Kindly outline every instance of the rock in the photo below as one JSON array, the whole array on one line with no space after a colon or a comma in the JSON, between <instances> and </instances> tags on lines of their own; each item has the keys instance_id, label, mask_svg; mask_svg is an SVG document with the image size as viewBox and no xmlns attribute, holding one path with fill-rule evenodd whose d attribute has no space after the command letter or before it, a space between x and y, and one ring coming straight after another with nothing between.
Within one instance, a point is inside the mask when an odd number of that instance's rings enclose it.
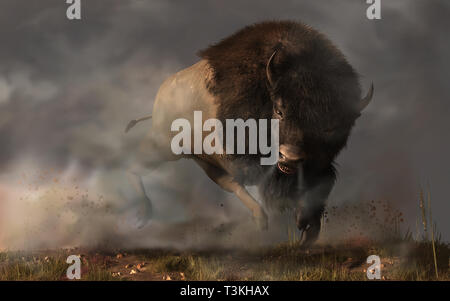
<instances>
[{"instance_id":1,"label":"rock","mask_svg":"<svg viewBox=\"0 0 450 301\"><path fill-rule=\"evenodd\" d=\"M141 262L143 263L140 263L136 266L138 270L145 270L145 262Z\"/></svg>"},{"instance_id":2,"label":"rock","mask_svg":"<svg viewBox=\"0 0 450 301\"><path fill-rule=\"evenodd\" d=\"M117 260L118 259L123 258L123 254L119 253L116 255Z\"/></svg>"},{"instance_id":3,"label":"rock","mask_svg":"<svg viewBox=\"0 0 450 301\"><path fill-rule=\"evenodd\" d=\"M134 269L133 268L130 272L131 275L136 274L137 274L137 271Z\"/></svg>"},{"instance_id":4,"label":"rock","mask_svg":"<svg viewBox=\"0 0 450 301\"><path fill-rule=\"evenodd\" d=\"M127 269L133 267L133 264L129 264L125 265L125 268Z\"/></svg>"}]
</instances>

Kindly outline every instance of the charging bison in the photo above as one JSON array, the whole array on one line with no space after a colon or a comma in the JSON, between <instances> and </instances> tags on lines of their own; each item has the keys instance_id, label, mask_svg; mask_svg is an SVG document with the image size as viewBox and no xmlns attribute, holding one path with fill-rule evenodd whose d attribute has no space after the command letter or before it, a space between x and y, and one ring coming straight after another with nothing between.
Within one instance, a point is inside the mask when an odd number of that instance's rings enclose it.
<instances>
[{"instance_id":1,"label":"charging bison","mask_svg":"<svg viewBox=\"0 0 450 301\"><path fill-rule=\"evenodd\" d=\"M194 159L211 179L226 191L234 193L251 211L257 223L262 227L267 227L267 210L295 209L296 223L304 237L304 244L309 245L317 239L326 200L336 180L336 171L333 162L345 145L355 121L371 100L373 93L373 84L366 97L362 98L358 75L342 54L323 34L301 23L286 21L277 22L273 21L248 26L227 38L199 52L200 61L168 78L159 89L153 108L152 126L135 155L127 174L129 184L128 197L141 200L142 209L140 214L144 223L151 215L151 202L146 194L140 176L164 161L186 158ZM273 166L260 165L261 153L240 155L220 154L210 154L173 155L169 143L174 134L171 130L171 124L175 119L182 118L192 121L193 111L202 111L204 119L215 118L222 121L229 119L279 119L279 161ZM245 185L258 185L263 199L262 206L246 190ZM133 120L127 128L129 129L140 120Z\"/></svg>"}]
</instances>

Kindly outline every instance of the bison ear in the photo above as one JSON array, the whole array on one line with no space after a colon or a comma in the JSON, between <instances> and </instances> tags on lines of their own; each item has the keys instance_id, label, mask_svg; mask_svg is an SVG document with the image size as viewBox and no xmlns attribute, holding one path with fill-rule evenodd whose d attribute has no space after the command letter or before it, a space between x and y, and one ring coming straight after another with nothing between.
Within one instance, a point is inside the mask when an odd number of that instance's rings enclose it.
<instances>
[{"instance_id":1,"label":"bison ear","mask_svg":"<svg viewBox=\"0 0 450 301\"><path fill-rule=\"evenodd\" d=\"M374 87L373 83L372 83L370 88L367 94L364 98L360 100L358 107L359 112L361 112L370 102L373 96L374 91Z\"/></svg>"},{"instance_id":2,"label":"bison ear","mask_svg":"<svg viewBox=\"0 0 450 301\"><path fill-rule=\"evenodd\" d=\"M272 76L272 72L273 62L275 56L277 52L277 50L276 49L270 57L266 65L266 75L268 83L271 89L275 88L274 87L274 81Z\"/></svg>"}]
</instances>

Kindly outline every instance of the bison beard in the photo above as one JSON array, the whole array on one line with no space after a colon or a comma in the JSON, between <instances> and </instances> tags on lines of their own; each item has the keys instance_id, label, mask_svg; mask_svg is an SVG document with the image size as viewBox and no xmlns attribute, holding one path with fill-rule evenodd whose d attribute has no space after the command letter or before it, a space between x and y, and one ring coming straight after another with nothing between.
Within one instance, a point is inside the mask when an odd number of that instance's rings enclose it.
<instances>
[{"instance_id":1,"label":"bison beard","mask_svg":"<svg viewBox=\"0 0 450 301\"><path fill-rule=\"evenodd\" d=\"M301 174L298 172L294 174L286 174L282 172L277 168L273 167L271 171L267 173L261 184L259 186L260 193L263 198L264 205L267 209L277 211L282 211L290 209L296 206L296 204L301 194L301 189L299 185L301 182Z\"/></svg>"}]
</instances>

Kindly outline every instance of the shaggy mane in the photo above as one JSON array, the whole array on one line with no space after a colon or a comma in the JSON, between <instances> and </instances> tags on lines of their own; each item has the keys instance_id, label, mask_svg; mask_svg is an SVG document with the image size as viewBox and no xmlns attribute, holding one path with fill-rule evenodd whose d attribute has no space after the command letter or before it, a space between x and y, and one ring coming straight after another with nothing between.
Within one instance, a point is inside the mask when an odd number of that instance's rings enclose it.
<instances>
[{"instance_id":1,"label":"shaggy mane","mask_svg":"<svg viewBox=\"0 0 450 301\"><path fill-rule=\"evenodd\" d=\"M268 89L265 69L269 58L275 50L278 50L274 60L273 76L278 82L275 93L282 98L295 103L292 108L298 112L300 126L306 128L319 123L328 123L339 118L344 118L357 112L349 108L359 100L361 95L358 78L356 73L339 50L323 35L310 27L301 23L290 21L269 21L248 26L219 42L199 52L199 56L208 61L213 70L214 76L207 86L210 92L217 97L218 107L218 118L223 121L228 118L234 119L238 118L249 119L271 118L272 106L269 89ZM323 118L324 114L329 117Z\"/></svg>"}]
</instances>

